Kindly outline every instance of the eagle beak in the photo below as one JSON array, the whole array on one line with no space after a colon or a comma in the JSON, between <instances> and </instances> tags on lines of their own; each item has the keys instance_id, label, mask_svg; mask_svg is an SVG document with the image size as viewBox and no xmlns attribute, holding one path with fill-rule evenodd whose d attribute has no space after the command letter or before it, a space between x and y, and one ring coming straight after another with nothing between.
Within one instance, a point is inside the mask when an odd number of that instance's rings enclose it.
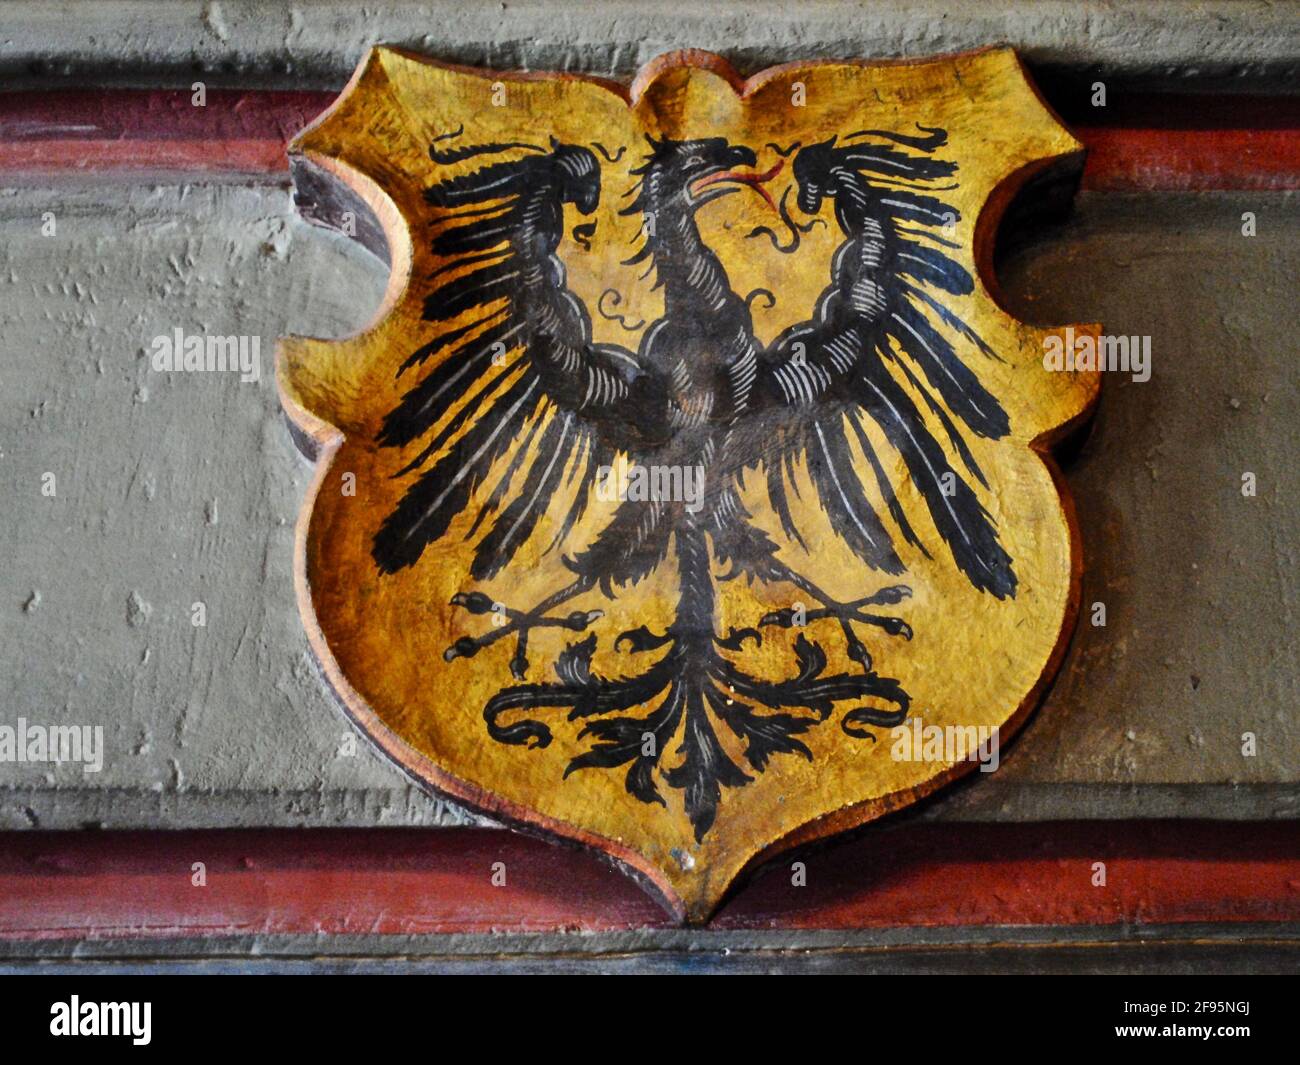
<instances>
[{"instance_id":1,"label":"eagle beak","mask_svg":"<svg viewBox=\"0 0 1300 1065\"><path fill-rule=\"evenodd\" d=\"M696 195L707 186L722 182L729 182L748 185L761 195L771 209L776 212L777 208L771 196L763 185L777 176L783 168L785 160L779 160L776 164L768 170L763 172L732 170L723 171L708 175L694 182L691 187L691 195Z\"/></svg>"}]
</instances>

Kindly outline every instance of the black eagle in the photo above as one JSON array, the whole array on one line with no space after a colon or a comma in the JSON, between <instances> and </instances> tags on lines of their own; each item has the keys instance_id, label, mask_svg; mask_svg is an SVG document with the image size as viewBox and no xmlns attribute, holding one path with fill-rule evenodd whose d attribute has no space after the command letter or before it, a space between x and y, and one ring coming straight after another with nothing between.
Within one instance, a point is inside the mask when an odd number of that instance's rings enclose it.
<instances>
[{"instance_id":1,"label":"black eagle","mask_svg":"<svg viewBox=\"0 0 1300 1065\"><path fill-rule=\"evenodd\" d=\"M499 691L483 709L489 734L502 743L547 746L551 728L522 710L564 709L592 742L566 769L627 767L626 786L640 800L665 804L659 785L680 789L698 841L714 823L723 788L743 786L777 754L812 755L800 737L847 702L840 725L854 737L905 720L910 698L897 680L878 675L858 631L864 626L910 639L905 620L873 609L902 603L911 590L895 583L857 601L843 602L778 558L779 544L754 525L739 496L747 475L761 477L786 538L803 543L787 497L798 466L805 468L827 522L867 567L892 576L904 574L896 538L930 554L943 550L976 588L999 599L1016 595L1016 575L974 485L987 486L967 437L1000 438L1010 430L1006 412L959 353L998 357L943 299L972 292L972 278L945 250L957 247L943 235L959 214L939 197L958 168L933 154L946 143L945 131L920 127L916 136L867 129L798 149L792 166L799 210L814 217L829 199L842 236L825 289L807 319L765 345L756 338L750 308L700 234L694 215L706 202L767 181L751 148L721 139L651 139L622 213L644 220L631 265L644 263L663 296L663 315L644 329L637 349L593 342L590 312L570 288L558 251L569 215L591 216L602 195L602 160L592 148L559 142L430 148L432 161L460 172L428 188L432 250L441 262L423 310L430 337L396 372L418 377L382 424L380 446L424 445L398 475L411 483L373 541L373 559L384 574L412 565L473 504L474 560L453 605L481 616L494 611L494 597L471 585L502 575L563 488L574 500L547 549L559 551L573 578L564 588L447 649L447 661L467 659L499 639L515 638L514 684ZM609 598L647 576L672 555L680 577L676 618L663 634L640 628L618 636L615 649L631 656L626 676L593 674L594 633L576 637L555 661L553 682L524 683L529 632L543 626L585 632L602 612L561 609L597 587ZM621 458L646 468L700 469L705 490L696 507L662 497L622 502L596 536L568 543L603 471ZM789 588L816 607L772 611L747 630L715 631L716 580L741 578ZM749 676L733 658L766 627L800 625L790 677L778 683ZM864 425L870 420L897 454L944 544L922 542ZM828 674L826 652L808 633L823 619L839 626L855 670ZM884 507L877 513L852 455L860 450ZM723 726L743 741L743 763L731 757L717 737ZM798 244L798 234L782 197L780 213ZM674 764L660 764L675 736Z\"/></svg>"}]
</instances>

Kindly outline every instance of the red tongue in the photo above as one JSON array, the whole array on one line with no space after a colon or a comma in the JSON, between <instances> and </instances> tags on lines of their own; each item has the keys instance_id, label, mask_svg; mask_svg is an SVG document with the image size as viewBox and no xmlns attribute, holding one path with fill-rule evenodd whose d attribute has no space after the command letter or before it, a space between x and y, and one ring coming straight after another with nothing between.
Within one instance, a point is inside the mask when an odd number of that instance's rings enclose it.
<instances>
[{"instance_id":1,"label":"red tongue","mask_svg":"<svg viewBox=\"0 0 1300 1065\"><path fill-rule=\"evenodd\" d=\"M779 174L784 165L784 160L778 160L773 166L766 171L759 174L754 174L754 181L764 183L769 181Z\"/></svg>"},{"instance_id":2,"label":"red tongue","mask_svg":"<svg viewBox=\"0 0 1300 1065\"><path fill-rule=\"evenodd\" d=\"M709 185L723 181L730 181L747 185L759 193L773 210L777 209L774 201L763 185L779 174L784 165L784 160L779 160L768 171L760 172L725 171L710 175L696 182L693 187L697 191Z\"/></svg>"}]
</instances>

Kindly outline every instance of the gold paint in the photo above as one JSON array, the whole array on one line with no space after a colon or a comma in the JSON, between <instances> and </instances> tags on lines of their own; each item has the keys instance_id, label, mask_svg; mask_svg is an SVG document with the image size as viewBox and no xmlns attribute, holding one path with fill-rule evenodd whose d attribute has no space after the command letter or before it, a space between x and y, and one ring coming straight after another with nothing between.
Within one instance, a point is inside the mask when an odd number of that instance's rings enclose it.
<instances>
[{"instance_id":1,"label":"gold paint","mask_svg":"<svg viewBox=\"0 0 1300 1065\"><path fill-rule=\"evenodd\" d=\"M502 640L474 658L445 662L441 651L460 636L481 633L490 620L447 607L451 594L469 589L468 511L413 567L381 577L370 555L370 540L409 482L392 477L424 444L379 449L372 442L384 416L416 378L394 371L431 333L420 312L434 269L423 188L482 161L438 166L427 155L432 138L464 124L467 142L558 140L628 148L618 163L605 163L601 206L589 219L566 207L566 235L577 222L598 222L590 252L567 235L560 249L571 286L593 313L595 339L635 348L639 338L593 312L603 289L618 288L627 320L651 322L662 312L661 296L626 265L641 219L617 215L644 152L643 135L723 136L756 149L760 171L779 161L768 144L808 143L863 127L914 133L916 123L949 131L942 157L959 162L958 188L943 194L961 213L952 254L977 280L973 295L945 299L1005 361L967 354L966 360L1011 416L1012 435L997 441L966 436L991 485L979 493L1016 565L1020 594L1003 602L975 590L953 564L901 462L872 424L867 429L932 560L898 541L907 574L897 579L865 568L829 529L805 474L791 505L812 551L785 542L756 476L744 502L782 547L781 558L846 600L904 580L914 597L895 609L916 631L911 643L871 630L863 634L880 674L901 679L925 723L1001 726L1005 743L1056 668L1075 613L1079 559L1069 508L1044 449L1060 428L1084 415L1097 394L1096 374L1045 372L1041 331L1010 318L987 291L987 249L1007 192L1034 168L1081 150L1036 96L1011 50L994 50L915 63L795 65L771 70L742 85L719 59L696 52L663 58L641 72L629 103L618 87L570 76L522 77L449 68L382 47L371 52L337 104L293 143L291 151L328 170L371 204L387 229L394 269L385 304L372 328L346 341L287 338L279 349L279 379L286 410L320 447L318 476L299 523L298 582L303 615L325 672L356 722L415 778L476 807L602 848L644 873L680 915L702 921L743 869L786 845L844 829L915 800L973 765L893 760L887 728L874 743L845 735L834 716L802 736L814 759L780 754L744 788L725 789L714 828L697 845L677 790L661 786L668 807L643 804L624 789L624 770L584 770L562 779L567 761L588 748L560 711L533 712L552 726L555 742L541 751L490 740L481 715L485 701L508 683L513 640ZM842 239L830 201L795 255L780 255L766 239L744 239L754 225L782 228L759 194L746 189L706 205L697 216L701 233L725 265L736 293L765 287L780 294L776 306L751 305L760 343L807 317L830 277L830 257ZM563 609L604 609L593 669L618 676L630 671L629 656L612 651L615 634L644 624L659 632L673 619L676 573L673 561L611 602L594 590ZM569 581L558 552L543 553L572 497L562 492L514 563L481 590L516 607L528 605ZM791 604L790 590L734 581L718 584L717 632L753 625L764 612ZM768 629L761 650L746 646L748 671L774 680L792 673L791 632ZM538 629L530 637L531 681L542 681L572 633ZM593 501L566 545L579 546L605 523L614 505ZM833 620L815 630L834 670L853 669ZM356 496L339 491L343 472L356 475ZM491 105L494 82L505 85L507 106ZM789 106L796 82L803 83L806 107ZM770 189L776 198L789 179L789 161ZM724 747L739 756L734 735L718 729Z\"/></svg>"}]
</instances>

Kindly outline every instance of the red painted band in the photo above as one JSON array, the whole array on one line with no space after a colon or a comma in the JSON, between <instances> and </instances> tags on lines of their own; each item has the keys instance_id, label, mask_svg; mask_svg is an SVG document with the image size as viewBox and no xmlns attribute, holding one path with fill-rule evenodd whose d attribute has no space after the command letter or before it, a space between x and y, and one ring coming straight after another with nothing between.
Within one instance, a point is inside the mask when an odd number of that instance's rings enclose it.
<instances>
[{"instance_id":1,"label":"red painted band","mask_svg":"<svg viewBox=\"0 0 1300 1065\"><path fill-rule=\"evenodd\" d=\"M337 98L333 92L243 91L209 89L202 106L195 106L192 92L159 90L67 91L0 94L0 170L38 175L76 170L275 174L287 171L286 143Z\"/></svg>"},{"instance_id":2,"label":"red painted band","mask_svg":"<svg viewBox=\"0 0 1300 1065\"><path fill-rule=\"evenodd\" d=\"M0 94L0 171L37 176L83 170L283 175L287 168L285 144L336 97L329 92L243 91L209 89L204 107L193 106L190 92L154 90L79 91ZM1079 124L1075 131L1090 149L1083 187L1099 190L1274 190L1300 187L1300 122L1294 108L1259 98L1242 100L1177 97L1140 100L1104 118L1110 125Z\"/></svg>"},{"instance_id":3,"label":"red painted band","mask_svg":"<svg viewBox=\"0 0 1300 1065\"><path fill-rule=\"evenodd\" d=\"M246 830L198 832L110 833L17 832L0 835L0 939L137 938L263 934L385 934L604 931L669 924L663 912L631 882L590 854L494 830ZM830 847L782 858L723 906L713 928L838 929L898 927L1124 925L1300 921L1300 827L1289 823L1135 822L1073 822L1042 824L917 824L871 829ZM795 860L806 865L806 886L793 885ZM194 863L203 863L207 886L193 886Z\"/></svg>"},{"instance_id":4,"label":"red painted band","mask_svg":"<svg viewBox=\"0 0 1300 1065\"><path fill-rule=\"evenodd\" d=\"M1280 190L1300 188L1300 129L1177 129L1086 127L1075 131L1089 149L1082 187L1098 191L1137 191Z\"/></svg>"}]
</instances>

